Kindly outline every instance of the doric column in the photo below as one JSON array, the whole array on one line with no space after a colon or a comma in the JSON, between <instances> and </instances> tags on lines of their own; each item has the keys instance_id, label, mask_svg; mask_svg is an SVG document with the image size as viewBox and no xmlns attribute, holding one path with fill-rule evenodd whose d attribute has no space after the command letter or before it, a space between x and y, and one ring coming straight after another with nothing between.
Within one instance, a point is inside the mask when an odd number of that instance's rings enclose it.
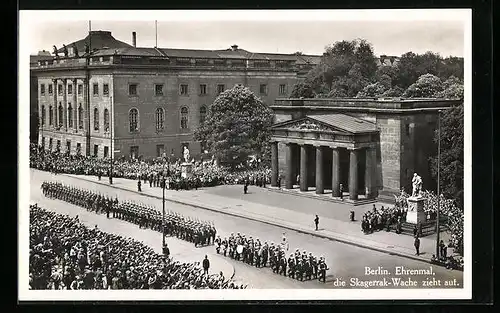
<instances>
[{"instance_id":1,"label":"doric column","mask_svg":"<svg viewBox=\"0 0 500 313\"><path fill-rule=\"evenodd\" d=\"M58 102L57 104L58 91L57 87L58 87L57 83L57 79L53 79L53 111L52 122L52 126L57 128L58 124Z\"/></svg>"},{"instance_id":2,"label":"doric column","mask_svg":"<svg viewBox=\"0 0 500 313\"><path fill-rule=\"evenodd\" d=\"M306 145L300 145L300 191L307 191L308 189L308 167L307 150L308 146Z\"/></svg>"},{"instance_id":3,"label":"doric column","mask_svg":"<svg viewBox=\"0 0 500 313\"><path fill-rule=\"evenodd\" d=\"M278 169L278 143L276 142L271 142L271 186L273 187L277 187L277 183L279 170Z\"/></svg>"},{"instance_id":4,"label":"doric column","mask_svg":"<svg viewBox=\"0 0 500 313\"><path fill-rule=\"evenodd\" d=\"M317 146L316 149L316 193L319 194L323 194L324 192L324 181L323 160L323 147L321 146Z\"/></svg>"},{"instance_id":5,"label":"doric column","mask_svg":"<svg viewBox=\"0 0 500 313\"><path fill-rule=\"evenodd\" d=\"M285 183L285 187L288 189L293 189L293 162L292 164L293 158L293 147L291 143L287 143L286 146L286 164Z\"/></svg>"},{"instance_id":6,"label":"doric column","mask_svg":"<svg viewBox=\"0 0 500 313\"><path fill-rule=\"evenodd\" d=\"M349 180L349 191L350 199L353 200L357 200L358 198L358 151L355 149L351 150L350 151L350 159Z\"/></svg>"},{"instance_id":7,"label":"doric column","mask_svg":"<svg viewBox=\"0 0 500 313\"><path fill-rule=\"evenodd\" d=\"M340 182L340 165L339 152L338 148L332 148L332 196L335 197L340 197L340 192L339 188Z\"/></svg>"},{"instance_id":8,"label":"doric column","mask_svg":"<svg viewBox=\"0 0 500 313\"><path fill-rule=\"evenodd\" d=\"M373 148L367 148L366 151L365 184L366 188L366 197L370 199L375 197L376 196L375 192L376 162L376 150Z\"/></svg>"},{"instance_id":9,"label":"doric column","mask_svg":"<svg viewBox=\"0 0 500 313\"><path fill-rule=\"evenodd\" d=\"M87 78L83 79L83 91L84 95L83 112L83 117L84 131L86 132L90 132L90 130L88 126L89 113L88 112L90 109L90 99L88 95L87 89L91 88L87 85Z\"/></svg>"},{"instance_id":10,"label":"doric column","mask_svg":"<svg viewBox=\"0 0 500 313\"><path fill-rule=\"evenodd\" d=\"M78 106L77 93L78 83L77 85L78 80L76 78L72 80L73 84L73 97L72 110L73 116L71 117L69 117L73 119L73 127L76 131L78 128L77 122L78 122L77 118Z\"/></svg>"},{"instance_id":11,"label":"doric column","mask_svg":"<svg viewBox=\"0 0 500 313\"><path fill-rule=\"evenodd\" d=\"M66 133L67 131L68 122L67 111L67 79L63 79L63 128L64 126Z\"/></svg>"}]
</instances>

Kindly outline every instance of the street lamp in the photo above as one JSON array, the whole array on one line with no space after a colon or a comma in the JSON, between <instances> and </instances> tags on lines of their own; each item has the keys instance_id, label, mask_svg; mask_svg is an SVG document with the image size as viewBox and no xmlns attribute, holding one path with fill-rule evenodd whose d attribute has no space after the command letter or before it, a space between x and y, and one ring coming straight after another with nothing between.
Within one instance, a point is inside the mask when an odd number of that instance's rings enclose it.
<instances>
[{"instance_id":1,"label":"street lamp","mask_svg":"<svg viewBox=\"0 0 500 313\"><path fill-rule=\"evenodd\" d=\"M441 133L441 129L440 116L441 112L442 111L438 110L438 146L437 169L437 194L438 202L437 206L436 223L436 256L439 261L440 258L440 204L441 200L440 187L440 151Z\"/></svg>"},{"instance_id":2,"label":"street lamp","mask_svg":"<svg viewBox=\"0 0 500 313\"><path fill-rule=\"evenodd\" d=\"M163 174L162 181L162 223L162 247L164 250L165 246L165 191L166 181L165 174Z\"/></svg>"},{"instance_id":3,"label":"street lamp","mask_svg":"<svg viewBox=\"0 0 500 313\"><path fill-rule=\"evenodd\" d=\"M108 122L111 124L109 125L110 131L110 166L109 181L110 185L113 184L113 159L114 154L113 139L113 129L114 125L113 116L113 105L112 96L110 96L110 119Z\"/></svg>"}]
</instances>

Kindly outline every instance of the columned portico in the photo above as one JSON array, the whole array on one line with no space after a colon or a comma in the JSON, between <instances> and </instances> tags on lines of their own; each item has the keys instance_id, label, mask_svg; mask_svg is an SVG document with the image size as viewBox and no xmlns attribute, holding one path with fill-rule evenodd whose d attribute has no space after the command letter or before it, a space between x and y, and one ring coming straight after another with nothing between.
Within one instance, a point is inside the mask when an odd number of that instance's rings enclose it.
<instances>
[{"instance_id":1,"label":"columned portico","mask_svg":"<svg viewBox=\"0 0 500 313\"><path fill-rule=\"evenodd\" d=\"M300 119L279 123L272 126L271 161L272 173L271 182L272 186L276 186L280 167L285 173L285 189L292 189L297 179L297 165L300 165L299 178L300 191L305 192L309 191L311 187L315 187L315 194L325 194L325 188L331 187L331 196L336 197L341 197L339 184L343 184L343 191L349 191L349 200L357 201L359 193L369 199L376 196L375 172L377 168L376 161L376 152L378 132L374 124L354 117L341 114L332 115L312 115ZM279 164L280 160L278 154L285 152L284 164ZM278 144L285 146L284 151L279 149ZM325 176L328 180L325 184Z\"/></svg>"}]
</instances>

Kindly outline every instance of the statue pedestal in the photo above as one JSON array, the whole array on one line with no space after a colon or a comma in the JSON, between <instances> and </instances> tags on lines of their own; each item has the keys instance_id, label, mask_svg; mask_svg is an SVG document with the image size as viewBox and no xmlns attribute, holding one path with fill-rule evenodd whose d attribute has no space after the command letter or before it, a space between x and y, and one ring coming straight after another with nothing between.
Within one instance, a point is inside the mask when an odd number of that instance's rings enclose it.
<instances>
[{"instance_id":1,"label":"statue pedestal","mask_svg":"<svg viewBox=\"0 0 500 313\"><path fill-rule=\"evenodd\" d=\"M422 223L426 221L426 215L424 211L424 203L425 199L424 198L420 196L421 197L409 197L407 200L408 206L408 210L406 216L406 222L409 223L413 224L417 224L420 222Z\"/></svg>"},{"instance_id":2,"label":"statue pedestal","mask_svg":"<svg viewBox=\"0 0 500 313\"><path fill-rule=\"evenodd\" d=\"M181 177L186 178L191 176L192 174L192 163L189 163L185 162L181 164Z\"/></svg>"}]
</instances>

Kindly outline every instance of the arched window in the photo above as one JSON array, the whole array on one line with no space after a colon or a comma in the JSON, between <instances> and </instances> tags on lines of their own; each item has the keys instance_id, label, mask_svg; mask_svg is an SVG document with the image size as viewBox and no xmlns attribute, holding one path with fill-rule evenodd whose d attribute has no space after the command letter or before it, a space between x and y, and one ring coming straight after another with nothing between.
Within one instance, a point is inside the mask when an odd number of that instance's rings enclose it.
<instances>
[{"instance_id":1,"label":"arched window","mask_svg":"<svg viewBox=\"0 0 500 313\"><path fill-rule=\"evenodd\" d=\"M186 107L182 107L181 110L181 129L187 129L188 127L188 108Z\"/></svg>"},{"instance_id":2,"label":"arched window","mask_svg":"<svg viewBox=\"0 0 500 313\"><path fill-rule=\"evenodd\" d=\"M164 109L162 108L157 108L156 111L156 130L159 131L164 129Z\"/></svg>"},{"instance_id":3,"label":"arched window","mask_svg":"<svg viewBox=\"0 0 500 313\"><path fill-rule=\"evenodd\" d=\"M94 110L94 130L97 131L99 130L99 111L96 107Z\"/></svg>"},{"instance_id":4,"label":"arched window","mask_svg":"<svg viewBox=\"0 0 500 313\"><path fill-rule=\"evenodd\" d=\"M51 105L49 108L49 125L52 126L53 126L53 108Z\"/></svg>"},{"instance_id":5,"label":"arched window","mask_svg":"<svg viewBox=\"0 0 500 313\"><path fill-rule=\"evenodd\" d=\"M206 116L207 110L205 106L201 106L200 109L200 124L203 124L205 120Z\"/></svg>"},{"instance_id":6,"label":"arched window","mask_svg":"<svg viewBox=\"0 0 500 313\"><path fill-rule=\"evenodd\" d=\"M72 107L70 103L68 103L68 126L69 128L73 128L73 111Z\"/></svg>"},{"instance_id":7,"label":"arched window","mask_svg":"<svg viewBox=\"0 0 500 313\"><path fill-rule=\"evenodd\" d=\"M139 131L138 118L138 110L134 108L129 111L129 128L130 132L135 132Z\"/></svg>"},{"instance_id":8,"label":"arched window","mask_svg":"<svg viewBox=\"0 0 500 313\"><path fill-rule=\"evenodd\" d=\"M79 129L83 129L83 122L84 124L83 117L83 109L81 103L80 104L78 108L78 125Z\"/></svg>"},{"instance_id":9,"label":"arched window","mask_svg":"<svg viewBox=\"0 0 500 313\"><path fill-rule=\"evenodd\" d=\"M46 106L42 105L41 110L41 125L44 126L45 126L45 115L46 117L45 107Z\"/></svg>"},{"instance_id":10,"label":"arched window","mask_svg":"<svg viewBox=\"0 0 500 313\"><path fill-rule=\"evenodd\" d=\"M105 109L104 112L104 128L105 132L108 132L109 130L110 124L110 120L109 113L108 109Z\"/></svg>"},{"instance_id":11,"label":"arched window","mask_svg":"<svg viewBox=\"0 0 500 313\"><path fill-rule=\"evenodd\" d=\"M63 109L62 105L59 105L58 112L58 126L61 127L63 126Z\"/></svg>"}]
</instances>

